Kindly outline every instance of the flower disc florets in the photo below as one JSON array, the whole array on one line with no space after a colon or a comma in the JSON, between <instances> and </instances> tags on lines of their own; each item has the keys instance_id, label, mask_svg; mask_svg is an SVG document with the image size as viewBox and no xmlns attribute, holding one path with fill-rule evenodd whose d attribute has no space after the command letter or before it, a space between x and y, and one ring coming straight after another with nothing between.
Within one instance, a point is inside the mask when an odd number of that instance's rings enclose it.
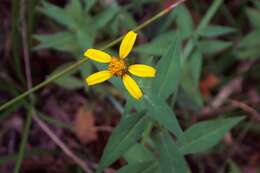
<instances>
[{"instance_id":1,"label":"flower disc florets","mask_svg":"<svg viewBox=\"0 0 260 173\"><path fill-rule=\"evenodd\" d=\"M118 76L123 76L125 74L126 70L127 66L126 68L126 64L124 60L122 59L117 58L113 57L108 67L108 69L113 75Z\"/></svg>"}]
</instances>

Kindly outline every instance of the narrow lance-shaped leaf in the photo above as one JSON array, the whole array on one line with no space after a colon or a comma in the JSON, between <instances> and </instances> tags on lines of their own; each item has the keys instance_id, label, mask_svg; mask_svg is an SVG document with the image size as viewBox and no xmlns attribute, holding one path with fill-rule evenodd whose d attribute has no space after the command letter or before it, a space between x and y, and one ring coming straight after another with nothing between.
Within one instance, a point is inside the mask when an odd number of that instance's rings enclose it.
<instances>
[{"instance_id":1,"label":"narrow lance-shaped leaf","mask_svg":"<svg viewBox=\"0 0 260 173\"><path fill-rule=\"evenodd\" d=\"M257 10L252 8L248 8L246 11L251 24L251 25L257 29L260 29L260 14L259 10Z\"/></svg>"},{"instance_id":2,"label":"narrow lance-shaped leaf","mask_svg":"<svg viewBox=\"0 0 260 173\"><path fill-rule=\"evenodd\" d=\"M97 169L97 173L100 173L103 169L111 164L115 161L121 156L132 146L133 146L142 135L142 133L146 127L149 121L148 117L143 115L143 112L135 114L132 114L127 117L122 119L116 128L111 135L103 153L103 155Z\"/></svg>"},{"instance_id":3,"label":"narrow lance-shaped leaf","mask_svg":"<svg viewBox=\"0 0 260 173\"><path fill-rule=\"evenodd\" d=\"M84 82L81 80L73 76L73 75L76 71L77 70L73 70L66 74L55 80L54 83L55 83L67 89L79 89L83 87L84 87ZM72 64L73 63L66 63L60 66L51 73L48 77L48 78L58 73L66 68Z\"/></svg>"},{"instance_id":4,"label":"narrow lance-shaped leaf","mask_svg":"<svg viewBox=\"0 0 260 173\"><path fill-rule=\"evenodd\" d=\"M238 49L245 47L252 47L256 46L254 47L260 46L260 39L259 41L260 35L260 29L253 31L248 34L242 38L238 45L239 47Z\"/></svg>"},{"instance_id":5,"label":"narrow lance-shaped leaf","mask_svg":"<svg viewBox=\"0 0 260 173\"><path fill-rule=\"evenodd\" d=\"M180 46L180 42L178 36L177 36L173 38L173 41L171 45L167 51L164 55L160 60L157 67L158 71L155 80L154 78L153 89L154 93L157 93L157 95L165 99L171 95L176 89L179 83L180 77L180 51L181 47Z\"/></svg>"},{"instance_id":6,"label":"narrow lance-shaped leaf","mask_svg":"<svg viewBox=\"0 0 260 173\"><path fill-rule=\"evenodd\" d=\"M180 152L177 146L174 142L170 134L165 131L157 133L155 137L156 148L157 147L159 151L159 160L162 173L186 173L188 172L188 168L185 160L183 155Z\"/></svg>"},{"instance_id":7,"label":"narrow lance-shaped leaf","mask_svg":"<svg viewBox=\"0 0 260 173\"><path fill-rule=\"evenodd\" d=\"M182 74L181 81L181 85L185 93L188 97L189 100L188 100L184 102L186 104L183 106L187 107L188 106L187 102L191 102L191 108L201 107L202 107L203 103L200 92L198 84L199 82L200 73L202 62L202 57L201 53L197 50L195 50L188 61L182 66L182 71L181 76Z\"/></svg>"},{"instance_id":8,"label":"narrow lance-shaped leaf","mask_svg":"<svg viewBox=\"0 0 260 173\"><path fill-rule=\"evenodd\" d=\"M145 95L143 99L144 105L145 103L147 110L148 108L148 115L153 119L157 121L163 126L169 130L177 137L179 137L183 135L183 132L180 126L175 114L162 98L152 94L153 93L149 93L149 95Z\"/></svg>"},{"instance_id":9,"label":"narrow lance-shaped leaf","mask_svg":"<svg viewBox=\"0 0 260 173\"><path fill-rule=\"evenodd\" d=\"M202 36L207 37L217 37L232 33L236 31L236 29L231 27L218 25L210 25L208 26L202 30L201 31L199 34Z\"/></svg>"},{"instance_id":10,"label":"narrow lance-shaped leaf","mask_svg":"<svg viewBox=\"0 0 260 173\"><path fill-rule=\"evenodd\" d=\"M114 18L119 11L119 7L115 4L113 4L111 5L102 12L100 13L96 16L95 17L92 22L93 22L92 25L97 29L103 28L106 24Z\"/></svg>"},{"instance_id":11,"label":"narrow lance-shaped leaf","mask_svg":"<svg viewBox=\"0 0 260 173\"><path fill-rule=\"evenodd\" d=\"M181 5L176 8L177 16L176 22L179 30L181 31L180 34L181 34L183 38L187 38L192 35L194 27L194 25L192 17L189 11L184 5Z\"/></svg>"},{"instance_id":12,"label":"narrow lance-shaped leaf","mask_svg":"<svg viewBox=\"0 0 260 173\"><path fill-rule=\"evenodd\" d=\"M225 49L230 48L228 47L232 46L232 42L217 40L203 40L205 41L201 41L198 43L198 47L202 53L206 54L210 54L219 53L219 52L224 50Z\"/></svg>"},{"instance_id":13,"label":"narrow lance-shaped leaf","mask_svg":"<svg viewBox=\"0 0 260 173\"><path fill-rule=\"evenodd\" d=\"M85 4L85 11L88 12L95 4L97 0L84 0Z\"/></svg>"},{"instance_id":14,"label":"narrow lance-shaped leaf","mask_svg":"<svg viewBox=\"0 0 260 173\"><path fill-rule=\"evenodd\" d=\"M197 87L198 89L199 85L201 74L203 59L203 58L200 52L196 50L195 50L190 58L189 65L190 63L191 72L192 80L193 80L196 87Z\"/></svg>"},{"instance_id":15,"label":"narrow lance-shaped leaf","mask_svg":"<svg viewBox=\"0 0 260 173\"><path fill-rule=\"evenodd\" d=\"M61 51L74 52L80 50L79 46L76 44L75 46L75 42L77 41L75 36L72 33L68 32L57 32L59 33L44 35L34 35L34 38L41 43L35 47L34 46L34 50L37 50L50 48L55 49Z\"/></svg>"},{"instance_id":16,"label":"narrow lance-shaped leaf","mask_svg":"<svg viewBox=\"0 0 260 173\"><path fill-rule=\"evenodd\" d=\"M66 5L65 10L68 16L71 16L76 22L77 20L77 23L81 22L81 19L83 19L83 12L82 5L80 0L70 0L72 1L68 1L70 2Z\"/></svg>"},{"instance_id":17,"label":"narrow lance-shaped leaf","mask_svg":"<svg viewBox=\"0 0 260 173\"><path fill-rule=\"evenodd\" d=\"M130 164L138 162L143 162L147 161L156 160L156 159L152 152L143 145L139 143L136 144L127 151L124 155L125 160Z\"/></svg>"},{"instance_id":18,"label":"narrow lance-shaped leaf","mask_svg":"<svg viewBox=\"0 0 260 173\"><path fill-rule=\"evenodd\" d=\"M227 118L223 119L206 121L198 123L194 125L185 131L183 136L177 140L180 147L181 152L184 154L196 153L205 151L209 149L211 147L217 144L224 135L233 127L243 119L243 117L237 117L233 118Z\"/></svg>"},{"instance_id":19,"label":"narrow lance-shaped leaf","mask_svg":"<svg viewBox=\"0 0 260 173\"><path fill-rule=\"evenodd\" d=\"M55 83L64 88L72 90L79 89L83 87L84 87L84 83L82 82L83 81L71 75L65 75L61 77L56 80L55 79Z\"/></svg>"},{"instance_id":20,"label":"narrow lance-shaped leaf","mask_svg":"<svg viewBox=\"0 0 260 173\"><path fill-rule=\"evenodd\" d=\"M152 40L152 42L142 45L137 46L134 50L136 52L143 54L153 55L156 56L160 56L164 55L171 45L173 44L176 37L176 31L170 31L160 34L159 36Z\"/></svg>"},{"instance_id":21,"label":"narrow lance-shaped leaf","mask_svg":"<svg viewBox=\"0 0 260 173\"><path fill-rule=\"evenodd\" d=\"M40 9L41 12L47 16L53 19L58 23L72 29L75 29L77 27L77 23L75 21L71 16L67 14L65 10L57 6L53 5L52 4L45 1L43 1L43 7L41 8Z\"/></svg>"}]
</instances>

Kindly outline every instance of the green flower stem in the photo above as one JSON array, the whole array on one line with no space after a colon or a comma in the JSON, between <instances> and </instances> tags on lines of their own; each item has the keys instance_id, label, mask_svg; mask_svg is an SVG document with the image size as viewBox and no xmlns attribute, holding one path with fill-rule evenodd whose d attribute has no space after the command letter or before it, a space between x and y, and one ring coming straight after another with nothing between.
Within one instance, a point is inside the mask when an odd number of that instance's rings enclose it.
<instances>
[{"instance_id":1,"label":"green flower stem","mask_svg":"<svg viewBox=\"0 0 260 173\"><path fill-rule=\"evenodd\" d=\"M50 83L59 78L70 71L78 67L82 64L87 61L87 58L83 58L81 59L65 69L53 75L49 78L30 89L16 97L7 102L1 106L0 107L0 111L2 111L10 106L26 97L32 93L40 89ZM167 8L163 10L151 18L146 21L135 28L132 30L137 31L138 31L142 29L155 21L169 12L177 6L185 1L186 0L180 0L178 1ZM122 35L121 37L102 47L101 50L104 50L111 47L120 42L123 37Z\"/></svg>"}]
</instances>

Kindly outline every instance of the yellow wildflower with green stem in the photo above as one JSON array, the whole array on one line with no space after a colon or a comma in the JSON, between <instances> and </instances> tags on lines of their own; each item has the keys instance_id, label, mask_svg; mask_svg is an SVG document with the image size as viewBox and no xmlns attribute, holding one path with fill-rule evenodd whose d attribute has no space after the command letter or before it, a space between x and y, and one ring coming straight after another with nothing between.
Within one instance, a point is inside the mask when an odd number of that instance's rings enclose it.
<instances>
[{"instance_id":1,"label":"yellow wildflower with green stem","mask_svg":"<svg viewBox=\"0 0 260 173\"><path fill-rule=\"evenodd\" d=\"M134 79L129 75L130 73L136 76L141 77L154 77L156 73L156 70L152 67L147 65L141 64L127 65L126 61L125 63L125 58L128 56L132 49L137 37L137 33L133 32L135 31L129 31L124 37L121 43L119 51L119 57L115 57L108 54L107 53L100 50L94 49L89 49L83 54L87 57L95 61L102 63L107 63L108 65L108 69L93 74L86 78L86 83L89 85L94 85L105 81L109 79L114 76L116 77L120 77L122 80L124 85L130 94L132 96L136 99L139 100L142 96L143 94L140 88Z\"/></svg>"}]
</instances>

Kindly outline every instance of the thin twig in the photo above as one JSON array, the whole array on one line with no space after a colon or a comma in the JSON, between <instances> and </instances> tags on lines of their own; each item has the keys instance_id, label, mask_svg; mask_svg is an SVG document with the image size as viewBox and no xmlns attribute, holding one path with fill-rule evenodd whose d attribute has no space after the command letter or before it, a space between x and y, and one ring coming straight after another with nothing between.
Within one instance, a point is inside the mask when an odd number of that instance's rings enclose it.
<instances>
[{"instance_id":1,"label":"thin twig","mask_svg":"<svg viewBox=\"0 0 260 173\"><path fill-rule=\"evenodd\" d=\"M241 89L242 83L244 79L244 74L251 68L255 61L254 60L252 61L248 61L245 63L241 63L240 67L239 65L238 76L236 77L224 86L222 88L216 96L207 107L203 108L203 109L200 114L201 115L208 115L216 111L227 101L230 96L236 92Z\"/></svg>"},{"instance_id":2,"label":"thin twig","mask_svg":"<svg viewBox=\"0 0 260 173\"><path fill-rule=\"evenodd\" d=\"M234 107L239 108L246 112L253 117L251 118L260 122L260 116L259 112L258 112L252 107L241 101L230 99L227 101L231 103L230 104Z\"/></svg>"},{"instance_id":3,"label":"thin twig","mask_svg":"<svg viewBox=\"0 0 260 173\"><path fill-rule=\"evenodd\" d=\"M68 156L83 169L86 173L90 173L92 172L87 166L84 161L75 155L60 139L53 133L49 127L34 114L33 118L34 120L39 126L52 140L56 145L60 147L63 152Z\"/></svg>"}]
</instances>

